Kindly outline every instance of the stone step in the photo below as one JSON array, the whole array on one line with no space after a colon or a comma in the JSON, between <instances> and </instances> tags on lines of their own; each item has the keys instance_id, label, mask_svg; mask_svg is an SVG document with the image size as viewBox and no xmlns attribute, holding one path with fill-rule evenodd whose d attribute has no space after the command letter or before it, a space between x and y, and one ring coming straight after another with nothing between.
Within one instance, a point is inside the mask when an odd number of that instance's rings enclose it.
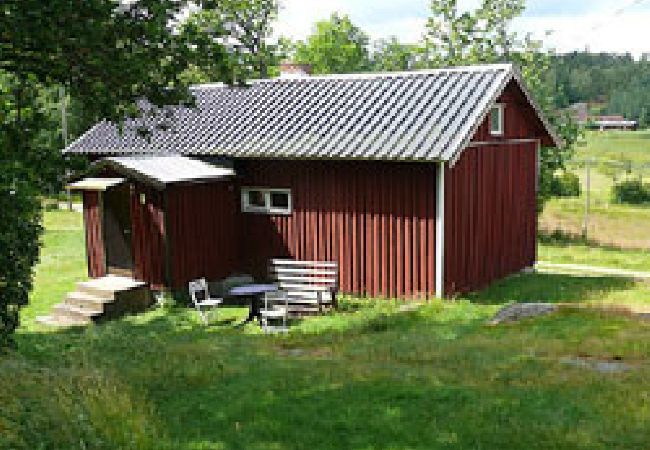
<instances>
[{"instance_id":1,"label":"stone step","mask_svg":"<svg viewBox=\"0 0 650 450\"><path fill-rule=\"evenodd\" d=\"M77 307L63 303L54 306L52 310L51 317L57 317L68 318L73 320L86 321L90 323L94 317L101 315L102 311L93 311L86 309Z\"/></svg>"},{"instance_id":2,"label":"stone step","mask_svg":"<svg viewBox=\"0 0 650 450\"><path fill-rule=\"evenodd\" d=\"M64 327L85 326L91 323L91 320L87 319L82 320L74 319L68 317L54 316L40 316L36 318L36 322L45 325L55 327Z\"/></svg>"},{"instance_id":3,"label":"stone step","mask_svg":"<svg viewBox=\"0 0 650 450\"><path fill-rule=\"evenodd\" d=\"M114 298L100 297L83 292L70 292L66 297L63 303L73 306L86 309L93 311L103 312L106 304L114 302Z\"/></svg>"}]
</instances>

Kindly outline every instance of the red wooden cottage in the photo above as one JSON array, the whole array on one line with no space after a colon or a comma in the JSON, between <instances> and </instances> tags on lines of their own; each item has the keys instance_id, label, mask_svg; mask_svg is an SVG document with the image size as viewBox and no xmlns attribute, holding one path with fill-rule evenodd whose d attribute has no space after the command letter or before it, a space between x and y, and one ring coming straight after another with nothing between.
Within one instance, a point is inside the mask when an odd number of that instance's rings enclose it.
<instances>
[{"instance_id":1,"label":"red wooden cottage","mask_svg":"<svg viewBox=\"0 0 650 450\"><path fill-rule=\"evenodd\" d=\"M444 296L483 288L493 281L532 266L536 260L536 197L539 146L559 146L560 142L525 87L516 68L503 64L401 73L292 77L252 82L246 87L204 85L193 88L197 107L168 109L163 127L152 127L149 137L138 131L149 124L139 120L126 121L121 134L111 122L98 123L64 151L90 156L99 168L97 177L76 184L83 192L89 275L128 274L157 288L185 289L188 280L200 277L217 280L239 272L264 277L269 257L289 257L304 260L336 260L340 266L340 291L349 294L401 298Z\"/></svg>"}]
</instances>

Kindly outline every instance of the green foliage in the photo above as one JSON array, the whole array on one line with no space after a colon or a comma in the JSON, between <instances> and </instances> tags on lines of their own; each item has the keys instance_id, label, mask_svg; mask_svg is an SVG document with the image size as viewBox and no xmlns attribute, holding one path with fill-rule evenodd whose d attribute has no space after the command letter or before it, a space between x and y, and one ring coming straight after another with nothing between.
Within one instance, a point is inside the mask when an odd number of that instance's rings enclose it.
<instances>
[{"instance_id":1,"label":"green foliage","mask_svg":"<svg viewBox=\"0 0 650 450\"><path fill-rule=\"evenodd\" d=\"M512 52L517 51L520 44L516 35L508 31L510 23L524 11L525 5L524 0L483 0L479 8L474 11L467 11L460 13L457 0L431 0L430 9L431 14L426 24L425 43L427 65L434 67L468 64L483 62L509 61Z\"/></svg>"},{"instance_id":2,"label":"green foliage","mask_svg":"<svg viewBox=\"0 0 650 450\"><path fill-rule=\"evenodd\" d=\"M410 44L404 44L398 41L394 36L388 39L382 39L374 42L374 48L371 57L371 69L374 71L406 71L417 66L421 54L421 50L419 46Z\"/></svg>"},{"instance_id":3,"label":"green foliage","mask_svg":"<svg viewBox=\"0 0 650 450\"><path fill-rule=\"evenodd\" d=\"M597 114L603 113L617 115L623 115L627 118L643 122L643 128L647 125L647 109L650 104L650 61L646 59L636 60L629 54L611 54L603 53L595 54L584 52L574 52L569 54L553 56L552 71L558 85L562 88L564 95L557 98L557 107L566 107L574 103L582 102L589 103L602 103L604 107L602 111L596 111Z\"/></svg>"},{"instance_id":4,"label":"green foliage","mask_svg":"<svg viewBox=\"0 0 650 450\"><path fill-rule=\"evenodd\" d=\"M650 183L645 183L639 178L636 179L625 179L613 185L612 190L612 200L616 203L638 205L648 203L650 203Z\"/></svg>"},{"instance_id":5,"label":"green foliage","mask_svg":"<svg viewBox=\"0 0 650 450\"><path fill-rule=\"evenodd\" d=\"M32 280L32 267L38 257L40 226L40 195L51 193L62 181L63 168L70 166L56 153L63 143L57 134L60 98L56 98L59 87L65 87L71 101L72 125L82 129L100 118L120 121L125 117L143 114L139 100L145 98L153 105L146 113L155 116L163 105L192 104L192 99L181 75L189 68L211 61L215 76L224 81L232 81L234 60L228 57L229 49L218 39L207 40L195 33L176 33L174 21L189 4L183 0L139 0L124 2L109 0L68 1L10 0L0 3L0 349L7 345L18 320L18 309L26 303ZM197 6L215 7L215 1L193 2ZM211 36L227 37L227 30L219 30Z\"/></svg>"},{"instance_id":6,"label":"green foliage","mask_svg":"<svg viewBox=\"0 0 650 450\"><path fill-rule=\"evenodd\" d=\"M17 326L19 308L27 303L31 282L32 267L38 259L41 211L37 194L45 179L33 169L47 161L37 132L48 117L39 106L38 97L39 91L33 85L0 73L0 288L0 351L10 343L11 334Z\"/></svg>"},{"instance_id":7,"label":"green foliage","mask_svg":"<svg viewBox=\"0 0 650 450\"><path fill-rule=\"evenodd\" d=\"M229 37L229 46L231 52L218 59L210 57L203 60L184 72L184 79L192 83L213 81L222 79L225 70L231 68L235 70L233 77L239 81L251 78L267 78L272 67L278 64L280 56L279 46L269 42L272 31L272 25L277 17L278 4L276 0L222 0L216 8L195 11L182 26L182 34L192 43L202 42L204 48L221 40L226 33Z\"/></svg>"},{"instance_id":8,"label":"green foliage","mask_svg":"<svg viewBox=\"0 0 650 450\"><path fill-rule=\"evenodd\" d=\"M551 190L552 195L556 197L579 197L581 194L581 186L579 177L575 173L568 171L563 171L560 175L554 174Z\"/></svg>"},{"instance_id":9,"label":"green foliage","mask_svg":"<svg viewBox=\"0 0 650 450\"><path fill-rule=\"evenodd\" d=\"M308 37L306 41L296 42L294 56L297 62L311 64L314 74L345 73L361 72L370 69L370 58L368 48L369 38L360 28L353 24L348 16L335 13L327 20L316 22L314 33Z\"/></svg>"}]
</instances>

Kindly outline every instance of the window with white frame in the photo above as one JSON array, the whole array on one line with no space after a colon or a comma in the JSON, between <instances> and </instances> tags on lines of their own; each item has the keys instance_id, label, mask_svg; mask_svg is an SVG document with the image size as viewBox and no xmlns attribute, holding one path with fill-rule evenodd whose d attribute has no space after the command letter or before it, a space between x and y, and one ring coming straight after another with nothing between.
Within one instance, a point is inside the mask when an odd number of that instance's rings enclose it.
<instances>
[{"instance_id":1,"label":"window with white frame","mask_svg":"<svg viewBox=\"0 0 650 450\"><path fill-rule=\"evenodd\" d=\"M490 134L494 136L502 136L504 133L504 104L497 104L492 107L490 114Z\"/></svg>"},{"instance_id":2,"label":"window with white frame","mask_svg":"<svg viewBox=\"0 0 650 450\"><path fill-rule=\"evenodd\" d=\"M272 214L291 214L292 208L292 198L290 189L260 188L262 187L243 187L241 193L242 211L249 213Z\"/></svg>"}]
</instances>

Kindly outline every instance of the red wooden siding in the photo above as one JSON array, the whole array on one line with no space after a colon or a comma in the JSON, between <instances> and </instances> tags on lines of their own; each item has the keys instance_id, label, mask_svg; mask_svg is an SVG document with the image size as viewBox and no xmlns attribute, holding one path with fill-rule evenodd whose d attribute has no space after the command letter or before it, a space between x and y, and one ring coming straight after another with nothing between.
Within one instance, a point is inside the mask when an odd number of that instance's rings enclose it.
<instances>
[{"instance_id":1,"label":"red wooden siding","mask_svg":"<svg viewBox=\"0 0 650 450\"><path fill-rule=\"evenodd\" d=\"M309 260L333 260L339 263L341 292L376 297L426 297L435 293L435 166L431 164L412 164L364 162L268 161L242 161L237 169L242 176L241 186L291 188L293 197L293 211L291 215L242 214L242 266L258 276L265 275L268 258L287 257Z\"/></svg>"},{"instance_id":2,"label":"red wooden siding","mask_svg":"<svg viewBox=\"0 0 650 450\"><path fill-rule=\"evenodd\" d=\"M489 283L533 265L536 259L536 185L535 172L537 156L535 143L486 146L467 149L453 169L447 169L445 181L445 295L477 290L486 287Z\"/></svg>"},{"instance_id":3,"label":"red wooden siding","mask_svg":"<svg viewBox=\"0 0 650 450\"><path fill-rule=\"evenodd\" d=\"M166 285L165 280L165 232L163 196L162 192L140 184L136 184L131 195L132 245L134 264L134 275L136 279L146 281L155 288L160 288ZM141 205L141 197L144 193L145 203Z\"/></svg>"},{"instance_id":4,"label":"red wooden siding","mask_svg":"<svg viewBox=\"0 0 650 450\"><path fill-rule=\"evenodd\" d=\"M202 277L212 280L222 279L236 272L239 267L239 247L240 236L238 223L239 217L238 194L232 182L222 181L214 183L170 186L167 190L167 214L169 251L172 287L176 289L186 289L188 281Z\"/></svg>"},{"instance_id":5,"label":"red wooden siding","mask_svg":"<svg viewBox=\"0 0 650 450\"><path fill-rule=\"evenodd\" d=\"M513 81L506 88L497 101L505 106L504 113L504 136L494 136L490 134L490 126L489 115L483 122L476 132L473 139L474 142L497 142L506 139L540 139L543 145L553 146L553 142L548 134L545 130L542 123L537 116L534 110L530 105L517 83Z\"/></svg>"},{"instance_id":6,"label":"red wooden siding","mask_svg":"<svg viewBox=\"0 0 650 450\"><path fill-rule=\"evenodd\" d=\"M88 264L88 275L92 278L103 277L106 273L106 265L102 232L101 213L101 193L94 191L85 191L83 194L83 211L86 239L86 248Z\"/></svg>"}]
</instances>

